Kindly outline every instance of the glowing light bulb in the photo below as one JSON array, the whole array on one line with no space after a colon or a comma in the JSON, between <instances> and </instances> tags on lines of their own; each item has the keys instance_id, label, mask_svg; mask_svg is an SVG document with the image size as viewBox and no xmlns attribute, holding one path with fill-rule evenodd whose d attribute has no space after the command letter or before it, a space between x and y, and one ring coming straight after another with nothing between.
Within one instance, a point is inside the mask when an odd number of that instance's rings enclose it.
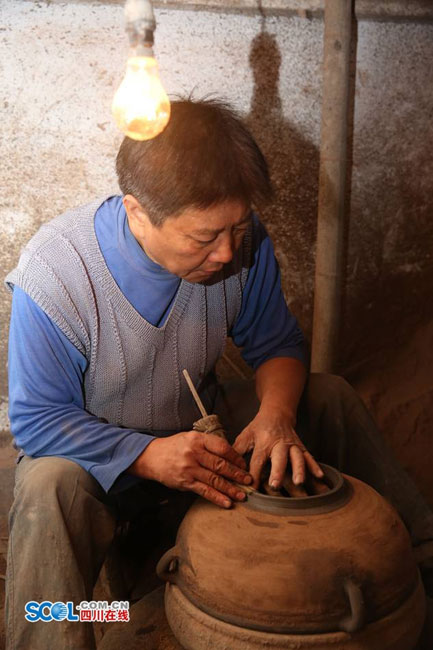
<instances>
[{"instance_id":1,"label":"glowing light bulb","mask_svg":"<svg viewBox=\"0 0 433 650\"><path fill-rule=\"evenodd\" d=\"M170 118L170 102L159 78L157 61L151 56L133 56L128 59L126 74L114 97L112 105L112 113L118 127L129 137L136 140L147 140L153 138L163 131Z\"/></svg>"}]
</instances>

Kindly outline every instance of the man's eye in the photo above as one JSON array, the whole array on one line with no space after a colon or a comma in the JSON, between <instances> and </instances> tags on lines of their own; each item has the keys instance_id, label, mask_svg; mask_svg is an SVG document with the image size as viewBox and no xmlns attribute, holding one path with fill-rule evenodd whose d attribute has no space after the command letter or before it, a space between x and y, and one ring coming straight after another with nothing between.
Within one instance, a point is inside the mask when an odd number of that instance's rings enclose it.
<instances>
[{"instance_id":1,"label":"man's eye","mask_svg":"<svg viewBox=\"0 0 433 650\"><path fill-rule=\"evenodd\" d=\"M203 245L204 245L208 244L212 242L216 239L214 236L214 238L207 240L198 240L196 239L195 241L200 244Z\"/></svg>"}]
</instances>

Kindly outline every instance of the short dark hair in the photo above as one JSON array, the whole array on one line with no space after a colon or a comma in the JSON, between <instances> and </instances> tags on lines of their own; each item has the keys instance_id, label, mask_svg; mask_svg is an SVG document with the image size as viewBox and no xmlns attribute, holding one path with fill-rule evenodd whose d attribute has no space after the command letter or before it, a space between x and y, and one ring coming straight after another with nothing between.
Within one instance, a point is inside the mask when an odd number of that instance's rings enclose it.
<instances>
[{"instance_id":1,"label":"short dark hair","mask_svg":"<svg viewBox=\"0 0 433 650\"><path fill-rule=\"evenodd\" d=\"M171 102L171 117L165 130L155 138L145 141L138 141L125 137L118 152L116 164L119 185L123 194L132 194L144 209L153 225L160 226L168 216L177 216L189 207L203 209L228 200L236 200L259 207L271 198L272 190L267 163L255 140L234 110L222 101L210 98L198 101L190 99Z\"/></svg>"}]
</instances>

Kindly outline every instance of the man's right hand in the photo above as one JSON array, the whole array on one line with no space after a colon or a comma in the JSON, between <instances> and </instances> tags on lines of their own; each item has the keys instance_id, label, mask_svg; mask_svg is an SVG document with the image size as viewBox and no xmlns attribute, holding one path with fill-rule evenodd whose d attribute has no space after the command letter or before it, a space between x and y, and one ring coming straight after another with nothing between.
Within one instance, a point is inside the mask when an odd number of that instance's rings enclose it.
<instances>
[{"instance_id":1,"label":"man's right hand","mask_svg":"<svg viewBox=\"0 0 433 650\"><path fill-rule=\"evenodd\" d=\"M232 505L232 501L242 501L245 497L245 493L225 479L248 485L252 482L252 476L245 471L246 464L244 460L230 445L227 441L215 435L193 431L187 431L165 438L157 438L150 443L144 451L128 469L129 472L144 479L159 481L168 487L185 491L192 491L221 507L228 508Z\"/></svg>"}]
</instances>

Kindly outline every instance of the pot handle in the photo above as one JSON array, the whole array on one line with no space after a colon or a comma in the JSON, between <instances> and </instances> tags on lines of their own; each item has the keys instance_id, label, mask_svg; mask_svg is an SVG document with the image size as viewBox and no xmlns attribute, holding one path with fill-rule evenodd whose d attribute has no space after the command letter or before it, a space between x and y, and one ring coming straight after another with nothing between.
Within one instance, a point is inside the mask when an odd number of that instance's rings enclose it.
<instances>
[{"instance_id":1,"label":"pot handle","mask_svg":"<svg viewBox=\"0 0 433 650\"><path fill-rule=\"evenodd\" d=\"M179 548L176 546L174 546L165 553L160 559L156 567L156 572L158 576L161 580L175 584L176 582L176 573L180 559L179 554Z\"/></svg>"},{"instance_id":2,"label":"pot handle","mask_svg":"<svg viewBox=\"0 0 433 650\"><path fill-rule=\"evenodd\" d=\"M351 611L351 614L340 621L339 626L340 630L348 633L352 633L359 630L363 627L365 620L365 612L364 601L361 589L350 579L346 579L344 583L344 590L348 597Z\"/></svg>"}]
</instances>

